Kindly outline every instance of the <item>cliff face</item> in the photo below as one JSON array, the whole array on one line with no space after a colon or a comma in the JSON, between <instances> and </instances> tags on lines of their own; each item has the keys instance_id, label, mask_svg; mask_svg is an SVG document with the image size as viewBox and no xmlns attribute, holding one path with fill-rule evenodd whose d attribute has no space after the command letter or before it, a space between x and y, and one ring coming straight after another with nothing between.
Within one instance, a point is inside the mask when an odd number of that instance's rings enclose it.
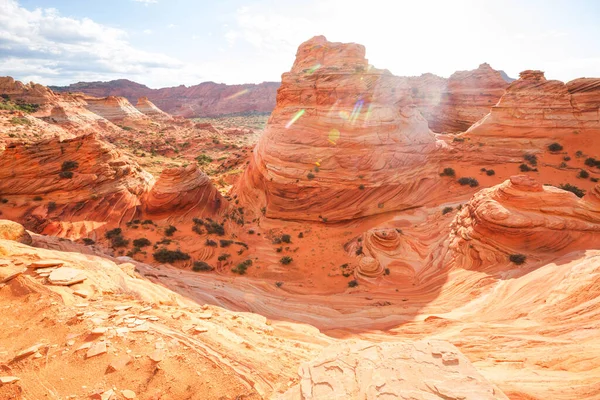
<instances>
[{"instance_id":1,"label":"cliff face","mask_svg":"<svg viewBox=\"0 0 600 400\"><path fill-rule=\"evenodd\" d=\"M519 79L511 83L497 105L493 107L488 115L470 128L469 133L485 136L514 137L522 138L559 136L577 133L582 130L600 130L600 79L588 78L577 79L566 84L556 80L547 80L542 71L532 70L522 71Z\"/></svg>"},{"instance_id":2,"label":"cliff face","mask_svg":"<svg viewBox=\"0 0 600 400\"><path fill-rule=\"evenodd\" d=\"M435 163L430 156L439 144L411 99L409 87L387 71L370 67L365 57L365 48L360 45L328 42L323 36L314 38L300 45L292 71L283 75L277 99L277 105L254 151L254 157L244 177L243 188L260 191L267 216L279 218L342 220L399 209L422 203L431 195L438 178Z\"/></svg>"},{"instance_id":3,"label":"cliff face","mask_svg":"<svg viewBox=\"0 0 600 400\"><path fill-rule=\"evenodd\" d=\"M59 92L81 92L87 95L95 97L122 96L126 98L133 104L139 97L146 97L159 108L170 114L179 116L192 117L212 116L251 112L268 113L272 111L275 105L275 100L278 83L266 82L259 84L229 85L207 82L188 87L182 85L177 87L154 89L126 80L117 80L108 82L81 82L65 87L50 87Z\"/></svg>"}]
</instances>

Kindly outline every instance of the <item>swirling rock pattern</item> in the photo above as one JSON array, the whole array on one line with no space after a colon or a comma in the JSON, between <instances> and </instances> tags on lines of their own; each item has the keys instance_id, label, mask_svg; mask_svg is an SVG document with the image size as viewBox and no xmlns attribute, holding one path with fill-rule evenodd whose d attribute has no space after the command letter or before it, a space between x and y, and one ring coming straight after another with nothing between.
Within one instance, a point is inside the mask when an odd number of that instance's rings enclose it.
<instances>
[{"instance_id":1,"label":"swirling rock pattern","mask_svg":"<svg viewBox=\"0 0 600 400\"><path fill-rule=\"evenodd\" d=\"M357 277L375 278L382 275L384 271L382 265L374 258L365 256L360 258L358 265L354 272Z\"/></svg>"},{"instance_id":2,"label":"swirling rock pattern","mask_svg":"<svg viewBox=\"0 0 600 400\"><path fill-rule=\"evenodd\" d=\"M412 103L409 87L387 71L370 67L365 57L365 48L357 44L330 43L321 35L303 43L298 50L291 72L283 74L282 84L278 92L277 105L254 151L254 156L242 182L241 193L247 188L258 189L246 197L251 201L258 198L268 217L313 220L344 220L420 205L434 194L438 180L434 153L438 144L426 121Z\"/></svg>"},{"instance_id":3,"label":"swirling rock pattern","mask_svg":"<svg viewBox=\"0 0 600 400\"><path fill-rule=\"evenodd\" d=\"M164 170L144 200L144 211L149 214L171 214L183 211L191 217L202 216L213 216L227 207L227 202L212 184L209 177L200 170L197 165L193 164L186 167L169 168Z\"/></svg>"},{"instance_id":4,"label":"swirling rock pattern","mask_svg":"<svg viewBox=\"0 0 600 400\"><path fill-rule=\"evenodd\" d=\"M531 255L538 259L543 259L579 249L600 248L600 208L598 200L598 188L581 199L569 192L550 186L543 186L528 176L521 175L513 177L501 184L488 189L484 189L475 194L468 204L457 216L452 225L452 246L462 259L457 265L477 267L506 262L509 254Z\"/></svg>"},{"instance_id":5,"label":"swirling rock pattern","mask_svg":"<svg viewBox=\"0 0 600 400\"><path fill-rule=\"evenodd\" d=\"M332 345L324 349L318 357L302 365L299 369L301 382L276 399L282 400L302 400L307 399L322 400L363 399L367 400L384 399L417 399L421 400L438 399L456 400L463 399L487 399L491 400L508 399L499 389L485 379L456 348L449 343L437 340L422 340L410 344L401 342L376 344L363 341L350 341Z\"/></svg>"},{"instance_id":6,"label":"swirling rock pattern","mask_svg":"<svg viewBox=\"0 0 600 400\"><path fill-rule=\"evenodd\" d=\"M488 115L469 129L469 133L485 136L496 136L520 138L541 137L577 133L582 130L600 130L600 116L598 109L600 102L600 79L583 78L572 81L566 84L556 80L546 80L543 72L535 70L522 71L519 79L511 83L497 105L493 107Z\"/></svg>"}]
</instances>

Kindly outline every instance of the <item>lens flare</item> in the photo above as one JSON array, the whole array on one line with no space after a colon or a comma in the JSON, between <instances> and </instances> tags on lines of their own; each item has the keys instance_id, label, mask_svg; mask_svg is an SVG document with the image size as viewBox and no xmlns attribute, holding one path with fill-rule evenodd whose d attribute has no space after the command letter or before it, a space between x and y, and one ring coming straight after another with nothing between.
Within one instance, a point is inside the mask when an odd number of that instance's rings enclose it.
<instances>
[{"instance_id":1,"label":"lens flare","mask_svg":"<svg viewBox=\"0 0 600 400\"><path fill-rule=\"evenodd\" d=\"M356 102L352 113L350 117L351 124L352 123L354 123L358 117L360 113L364 103L365 102L361 99Z\"/></svg>"},{"instance_id":2,"label":"lens flare","mask_svg":"<svg viewBox=\"0 0 600 400\"><path fill-rule=\"evenodd\" d=\"M286 129L291 127L305 112L305 109L301 109L301 110L297 112L294 116L285 126Z\"/></svg>"},{"instance_id":3,"label":"lens flare","mask_svg":"<svg viewBox=\"0 0 600 400\"><path fill-rule=\"evenodd\" d=\"M339 140L340 136L340 132L338 129L334 128L332 129L331 129L328 135L328 141L335 145L338 140Z\"/></svg>"},{"instance_id":4,"label":"lens flare","mask_svg":"<svg viewBox=\"0 0 600 400\"><path fill-rule=\"evenodd\" d=\"M311 75L312 74L318 69L322 66L321 65L320 63L317 63L306 72L307 75Z\"/></svg>"},{"instance_id":5,"label":"lens flare","mask_svg":"<svg viewBox=\"0 0 600 400\"><path fill-rule=\"evenodd\" d=\"M236 98L245 94L249 92L249 90L248 89L244 89L236 93L225 98L225 100L228 100Z\"/></svg>"}]
</instances>

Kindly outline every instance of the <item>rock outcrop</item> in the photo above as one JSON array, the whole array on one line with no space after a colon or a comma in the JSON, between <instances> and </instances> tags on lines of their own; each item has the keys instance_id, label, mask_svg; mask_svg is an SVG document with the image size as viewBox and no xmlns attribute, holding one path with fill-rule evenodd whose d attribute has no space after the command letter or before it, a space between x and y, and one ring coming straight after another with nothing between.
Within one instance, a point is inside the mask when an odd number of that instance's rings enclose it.
<instances>
[{"instance_id":1,"label":"rock outcrop","mask_svg":"<svg viewBox=\"0 0 600 400\"><path fill-rule=\"evenodd\" d=\"M494 187L482 190L475 194L470 202L460 211L452 225L451 240L451 247L458 257L456 265L462 268L480 269L490 266L506 265L511 255L521 254L528 258L547 261L567 252L585 249L600 248L600 203L598 199L599 187L581 199L572 193L552 186L544 186L527 176L519 174Z\"/></svg>"},{"instance_id":2,"label":"rock outcrop","mask_svg":"<svg viewBox=\"0 0 600 400\"><path fill-rule=\"evenodd\" d=\"M140 202L141 195L149 190L154 181L153 177L142 169L113 146L98 139L92 134L61 141L55 140L45 140L32 145L11 144L0 155L0 195L12 204L27 206L33 197L39 202L37 207L23 209L23 218L28 219L25 224L29 229L39 228L38 224L47 222L47 215L60 216L60 221L81 220L74 215L85 216L85 221L119 221L126 215L132 216Z\"/></svg>"},{"instance_id":3,"label":"rock outcrop","mask_svg":"<svg viewBox=\"0 0 600 400\"><path fill-rule=\"evenodd\" d=\"M168 114L157 107L146 97L140 97L137 101L136 108L142 113L154 119L163 120L172 120L173 118Z\"/></svg>"},{"instance_id":4,"label":"rock outcrop","mask_svg":"<svg viewBox=\"0 0 600 400\"><path fill-rule=\"evenodd\" d=\"M0 239L7 240L11 240L30 245L32 244L32 239L23 226L15 222L8 220L0 220Z\"/></svg>"},{"instance_id":5,"label":"rock outcrop","mask_svg":"<svg viewBox=\"0 0 600 400\"><path fill-rule=\"evenodd\" d=\"M227 207L227 202L212 184L209 177L200 170L197 165L193 164L186 167L167 168L163 171L144 200L144 211L150 215L157 215L176 216L181 213L190 217L205 216L211 217Z\"/></svg>"},{"instance_id":6,"label":"rock outcrop","mask_svg":"<svg viewBox=\"0 0 600 400\"><path fill-rule=\"evenodd\" d=\"M318 357L302 365L299 370L300 382L277 399L282 400L302 400L306 399L323 400L363 399L367 400L408 398L418 400L440 399L453 400L470 399L509 400L500 390L481 376L465 357L451 344L440 341L423 341L411 343L373 343L361 341L351 341L333 345L324 349Z\"/></svg>"},{"instance_id":7,"label":"rock outcrop","mask_svg":"<svg viewBox=\"0 0 600 400\"><path fill-rule=\"evenodd\" d=\"M150 119L136 108L124 97L110 96L105 98L96 98L86 97L87 107L89 110L114 123L120 124L133 123L146 123L150 122Z\"/></svg>"},{"instance_id":8,"label":"rock outcrop","mask_svg":"<svg viewBox=\"0 0 600 400\"><path fill-rule=\"evenodd\" d=\"M125 97L132 103L141 97L146 97L161 109L172 115L188 117L202 117L254 112L261 113L270 113L275 106L276 93L279 83L269 82L258 84L230 85L207 82L188 87L183 85L169 88L151 89L144 85L123 79L107 82L81 82L64 87L50 87L59 92L80 92L90 96L98 97L119 96Z\"/></svg>"},{"instance_id":9,"label":"rock outcrop","mask_svg":"<svg viewBox=\"0 0 600 400\"><path fill-rule=\"evenodd\" d=\"M497 105L491 108L490 113L470 128L467 133L475 135L520 138L553 137L581 132L585 130L596 131L600 130L600 115L598 111L600 104L600 79L583 78L572 81L566 84L556 80L546 80L543 72L535 70L522 71L519 79L511 83Z\"/></svg>"},{"instance_id":10,"label":"rock outcrop","mask_svg":"<svg viewBox=\"0 0 600 400\"><path fill-rule=\"evenodd\" d=\"M489 113L490 108L495 105L504 93L509 84L500 71L493 70L489 64L483 63L476 70L466 71L458 71L451 75L449 79L441 78L431 74L424 74L419 77L407 78L410 86L415 103L428 122L431 129L436 132L444 132L455 133L465 131L482 118Z\"/></svg>"},{"instance_id":11,"label":"rock outcrop","mask_svg":"<svg viewBox=\"0 0 600 400\"><path fill-rule=\"evenodd\" d=\"M0 77L0 93L8 96L12 100L16 100L36 104L43 104L54 101L58 101L59 96L47 87L43 85L34 83L32 82L27 84L14 80L11 76Z\"/></svg>"},{"instance_id":12,"label":"rock outcrop","mask_svg":"<svg viewBox=\"0 0 600 400\"><path fill-rule=\"evenodd\" d=\"M330 43L322 35L303 43L298 50L291 72L283 74L282 84L278 92L277 105L254 151L254 156L242 182L242 193L249 187L257 189L247 198L258 198L268 217L313 220L343 220L416 206L436 195L435 187L438 179L434 153L439 145L424 119L412 102L410 88L387 71L370 67L365 57L365 48L357 44Z\"/></svg>"}]
</instances>

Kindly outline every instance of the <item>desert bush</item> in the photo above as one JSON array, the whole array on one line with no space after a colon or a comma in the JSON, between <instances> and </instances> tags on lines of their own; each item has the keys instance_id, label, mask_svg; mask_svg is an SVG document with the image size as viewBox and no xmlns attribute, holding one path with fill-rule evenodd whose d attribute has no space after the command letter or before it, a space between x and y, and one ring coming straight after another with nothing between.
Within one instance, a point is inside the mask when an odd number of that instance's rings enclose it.
<instances>
[{"instance_id":1,"label":"desert bush","mask_svg":"<svg viewBox=\"0 0 600 400\"><path fill-rule=\"evenodd\" d=\"M221 239L220 241L219 239L220 247L222 248L229 247L233 242L233 240L229 240Z\"/></svg>"},{"instance_id":2,"label":"desert bush","mask_svg":"<svg viewBox=\"0 0 600 400\"><path fill-rule=\"evenodd\" d=\"M585 191L573 185L566 183L568 184L561 184L560 187L562 189L573 193L577 196L581 198L582 197L585 195Z\"/></svg>"},{"instance_id":3,"label":"desert bush","mask_svg":"<svg viewBox=\"0 0 600 400\"><path fill-rule=\"evenodd\" d=\"M193 264L193 268L192 266L193 271L197 272L206 271L211 271L215 269L204 261L195 261Z\"/></svg>"},{"instance_id":4,"label":"desert bush","mask_svg":"<svg viewBox=\"0 0 600 400\"><path fill-rule=\"evenodd\" d=\"M138 248L150 246L151 244L150 240L146 238L139 238L133 240L133 245Z\"/></svg>"},{"instance_id":5,"label":"desert bush","mask_svg":"<svg viewBox=\"0 0 600 400\"><path fill-rule=\"evenodd\" d=\"M123 237L119 235L120 236L115 236L111 238L111 243L112 247L117 248L123 247L127 247L129 244L129 240L124 238Z\"/></svg>"},{"instance_id":6,"label":"desert bush","mask_svg":"<svg viewBox=\"0 0 600 400\"><path fill-rule=\"evenodd\" d=\"M207 239L205 243L206 246L215 247L217 247L217 242L213 240L209 239Z\"/></svg>"},{"instance_id":7,"label":"desert bush","mask_svg":"<svg viewBox=\"0 0 600 400\"><path fill-rule=\"evenodd\" d=\"M177 230L177 229L175 226L171 225L169 225L164 231L165 236L171 237Z\"/></svg>"},{"instance_id":8,"label":"desert bush","mask_svg":"<svg viewBox=\"0 0 600 400\"><path fill-rule=\"evenodd\" d=\"M563 150L563 146L558 143L555 142L549 145L548 146L548 150L552 152L557 152Z\"/></svg>"},{"instance_id":9,"label":"desert bush","mask_svg":"<svg viewBox=\"0 0 600 400\"><path fill-rule=\"evenodd\" d=\"M310 172L307 174L307 178L310 180L314 179L315 177L315 175L311 172Z\"/></svg>"},{"instance_id":10,"label":"desert bush","mask_svg":"<svg viewBox=\"0 0 600 400\"><path fill-rule=\"evenodd\" d=\"M570 161L571 159L571 157L570 156L567 156L563 157L563 160L566 161Z\"/></svg>"},{"instance_id":11,"label":"desert bush","mask_svg":"<svg viewBox=\"0 0 600 400\"><path fill-rule=\"evenodd\" d=\"M47 204L47 208L48 212L52 212L57 208L57 204L56 203L51 201Z\"/></svg>"},{"instance_id":12,"label":"desert bush","mask_svg":"<svg viewBox=\"0 0 600 400\"><path fill-rule=\"evenodd\" d=\"M584 164L587 166L592 167L596 167L600 168L600 160L596 160L595 158L589 157L585 160Z\"/></svg>"},{"instance_id":13,"label":"desert bush","mask_svg":"<svg viewBox=\"0 0 600 400\"><path fill-rule=\"evenodd\" d=\"M298 234L298 238L303 238L304 236L303 232L301 232Z\"/></svg>"},{"instance_id":14,"label":"desert bush","mask_svg":"<svg viewBox=\"0 0 600 400\"><path fill-rule=\"evenodd\" d=\"M43 197L41 196L35 196L34 198L33 196L33 201L42 201L43 199Z\"/></svg>"},{"instance_id":15,"label":"desert bush","mask_svg":"<svg viewBox=\"0 0 600 400\"><path fill-rule=\"evenodd\" d=\"M361 190L364 190L365 189L365 185L364 184L360 184L358 188Z\"/></svg>"},{"instance_id":16,"label":"desert bush","mask_svg":"<svg viewBox=\"0 0 600 400\"><path fill-rule=\"evenodd\" d=\"M492 176L495 175L495 171L492 169L490 169L486 171L486 175L488 176Z\"/></svg>"},{"instance_id":17,"label":"desert bush","mask_svg":"<svg viewBox=\"0 0 600 400\"><path fill-rule=\"evenodd\" d=\"M73 172L69 171L62 171L58 173L59 177L66 179L71 179L73 176Z\"/></svg>"},{"instance_id":18,"label":"desert bush","mask_svg":"<svg viewBox=\"0 0 600 400\"><path fill-rule=\"evenodd\" d=\"M444 215L453 211L453 208L451 207L446 207L442 210L442 214Z\"/></svg>"},{"instance_id":19,"label":"desert bush","mask_svg":"<svg viewBox=\"0 0 600 400\"><path fill-rule=\"evenodd\" d=\"M579 178L585 179L589 178L589 173L585 170L581 169L583 170L580 170L577 176Z\"/></svg>"},{"instance_id":20,"label":"desert bush","mask_svg":"<svg viewBox=\"0 0 600 400\"><path fill-rule=\"evenodd\" d=\"M77 161L76 161L68 160L70 161L65 161L62 163L61 170L64 171L71 171L77 169L79 165Z\"/></svg>"},{"instance_id":21,"label":"desert bush","mask_svg":"<svg viewBox=\"0 0 600 400\"><path fill-rule=\"evenodd\" d=\"M230 256L230 254L226 253L224 253L220 255L219 254L218 261L223 261L227 260Z\"/></svg>"},{"instance_id":22,"label":"desert bush","mask_svg":"<svg viewBox=\"0 0 600 400\"><path fill-rule=\"evenodd\" d=\"M525 161L529 162L532 166L537 166L537 156L534 154L525 154L524 157Z\"/></svg>"},{"instance_id":23,"label":"desert bush","mask_svg":"<svg viewBox=\"0 0 600 400\"><path fill-rule=\"evenodd\" d=\"M293 260L293 258L289 256L285 256L281 258L280 261L281 264L286 265L290 264Z\"/></svg>"},{"instance_id":24,"label":"desert bush","mask_svg":"<svg viewBox=\"0 0 600 400\"><path fill-rule=\"evenodd\" d=\"M241 275L245 274L248 267L252 265L252 260L248 259L243 262L239 263L236 267L231 270L233 272Z\"/></svg>"},{"instance_id":25,"label":"desert bush","mask_svg":"<svg viewBox=\"0 0 600 400\"><path fill-rule=\"evenodd\" d=\"M153 253L154 259L161 263L172 263L178 261L182 261L189 260L190 258L189 254L185 253L180 250L169 250L165 248L162 248Z\"/></svg>"},{"instance_id":26,"label":"desert bush","mask_svg":"<svg viewBox=\"0 0 600 400\"><path fill-rule=\"evenodd\" d=\"M95 244L95 241L90 238L83 238L82 240L85 245L91 245Z\"/></svg>"},{"instance_id":27,"label":"desert bush","mask_svg":"<svg viewBox=\"0 0 600 400\"><path fill-rule=\"evenodd\" d=\"M110 239L115 238L113 237L121 236L122 232L122 229L120 228L115 228L111 230L110 230L105 233L105 238Z\"/></svg>"},{"instance_id":28,"label":"desert bush","mask_svg":"<svg viewBox=\"0 0 600 400\"><path fill-rule=\"evenodd\" d=\"M352 280L348 282L348 287L352 288L358 286L358 282L356 280Z\"/></svg>"},{"instance_id":29,"label":"desert bush","mask_svg":"<svg viewBox=\"0 0 600 400\"><path fill-rule=\"evenodd\" d=\"M447 167L448 168L444 168L444 169L440 175L441 176L455 177L455 171L453 168Z\"/></svg>"},{"instance_id":30,"label":"desert bush","mask_svg":"<svg viewBox=\"0 0 600 400\"><path fill-rule=\"evenodd\" d=\"M280 281L276 281L278 282L275 282L275 286L279 288L284 284L284 283Z\"/></svg>"},{"instance_id":31,"label":"desert bush","mask_svg":"<svg viewBox=\"0 0 600 400\"><path fill-rule=\"evenodd\" d=\"M287 244L291 243L291 236L288 234L283 234L281 237L281 241L284 243L289 243Z\"/></svg>"},{"instance_id":32,"label":"desert bush","mask_svg":"<svg viewBox=\"0 0 600 400\"><path fill-rule=\"evenodd\" d=\"M522 163L523 164L520 164L519 168L521 172L537 171L537 169L536 168L532 168L530 167L526 164Z\"/></svg>"},{"instance_id":33,"label":"desert bush","mask_svg":"<svg viewBox=\"0 0 600 400\"><path fill-rule=\"evenodd\" d=\"M205 165L210 163L214 160L211 157L205 154L204 154L197 156L195 159L199 165Z\"/></svg>"},{"instance_id":34,"label":"desert bush","mask_svg":"<svg viewBox=\"0 0 600 400\"><path fill-rule=\"evenodd\" d=\"M461 177L458 181L459 184L465 186L467 185L471 187L475 187L479 186L479 185L478 181L474 178L470 177Z\"/></svg>"},{"instance_id":35,"label":"desert bush","mask_svg":"<svg viewBox=\"0 0 600 400\"><path fill-rule=\"evenodd\" d=\"M509 260L513 263L517 265L519 265L523 264L526 260L526 256L522 254L512 254L509 256Z\"/></svg>"}]
</instances>

